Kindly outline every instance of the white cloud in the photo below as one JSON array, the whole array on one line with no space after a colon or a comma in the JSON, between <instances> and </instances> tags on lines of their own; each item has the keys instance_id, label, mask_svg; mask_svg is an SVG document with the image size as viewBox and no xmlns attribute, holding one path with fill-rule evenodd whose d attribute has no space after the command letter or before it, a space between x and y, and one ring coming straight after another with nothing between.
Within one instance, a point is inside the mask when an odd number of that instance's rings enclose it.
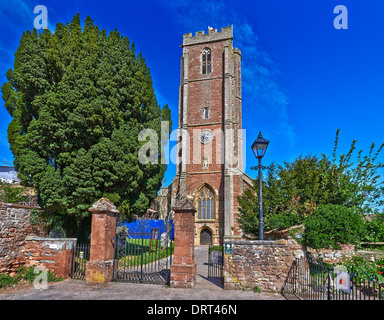
<instances>
[{"instance_id":1,"label":"white cloud","mask_svg":"<svg viewBox=\"0 0 384 320\"><path fill-rule=\"evenodd\" d=\"M9 32L13 33L21 31L33 30L34 26L34 19L39 15L33 12L35 7L40 4L34 1L22 0L9 0L5 1L0 1L0 9L1 33L1 43L5 42L7 37L9 37ZM50 23L50 13L53 9L47 5L48 15L48 28L53 32L55 28L53 24Z\"/></svg>"},{"instance_id":2,"label":"white cloud","mask_svg":"<svg viewBox=\"0 0 384 320\"><path fill-rule=\"evenodd\" d=\"M24 25L29 22L33 28L33 21L34 17L33 10L33 6L29 5L26 1L18 0L9 0L7 1L0 2L0 19L1 17L3 27L8 25L13 26L17 26Z\"/></svg>"}]
</instances>

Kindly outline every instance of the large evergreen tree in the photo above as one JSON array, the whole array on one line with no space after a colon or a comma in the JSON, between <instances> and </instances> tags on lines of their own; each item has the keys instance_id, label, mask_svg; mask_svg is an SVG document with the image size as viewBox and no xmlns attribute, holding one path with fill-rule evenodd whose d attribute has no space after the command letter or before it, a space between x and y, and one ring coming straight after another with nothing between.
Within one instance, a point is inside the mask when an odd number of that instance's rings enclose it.
<instances>
[{"instance_id":1,"label":"large evergreen tree","mask_svg":"<svg viewBox=\"0 0 384 320\"><path fill-rule=\"evenodd\" d=\"M58 23L53 34L47 29L40 33L35 30L24 32L15 56L14 67L6 73L8 81L1 87L6 109L13 118L8 129L8 139L15 158L15 166L25 185L35 185L41 206L61 221L80 222L89 216L88 208L102 196L110 198L124 216L144 213L156 196L167 166L160 164L141 164L138 159L138 151L145 141L138 141L139 132L144 129L154 129L160 138L161 121L170 121L170 112L167 106L161 108L157 103L149 69L141 53L136 55L134 44L116 30L107 34L105 30L100 30L88 16L82 29L78 13L69 24Z\"/></svg>"}]
</instances>

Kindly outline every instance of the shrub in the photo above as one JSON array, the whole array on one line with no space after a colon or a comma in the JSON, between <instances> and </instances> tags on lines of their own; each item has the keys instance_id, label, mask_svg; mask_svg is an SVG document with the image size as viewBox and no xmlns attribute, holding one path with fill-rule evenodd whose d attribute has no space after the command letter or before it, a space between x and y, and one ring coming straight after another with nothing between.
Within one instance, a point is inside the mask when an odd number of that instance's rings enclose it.
<instances>
[{"instance_id":1,"label":"shrub","mask_svg":"<svg viewBox=\"0 0 384 320\"><path fill-rule=\"evenodd\" d=\"M253 288L253 291L256 293L260 293L261 291L260 287L256 286Z\"/></svg>"},{"instance_id":2,"label":"shrub","mask_svg":"<svg viewBox=\"0 0 384 320\"><path fill-rule=\"evenodd\" d=\"M314 249L329 248L340 249L340 244L359 244L364 232L364 219L362 215L356 212L353 208L349 208L339 205L319 205L315 214L307 218L304 222L304 226L305 230L302 242L305 245Z\"/></svg>"},{"instance_id":3,"label":"shrub","mask_svg":"<svg viewBox=\"0 0 384 320\"><path fill-rule=\"evenodd\" d=\"M384 241L384 214L382 213L374 216L371 220L372 221L366 220L366 229L364 237L362 240L368 242L380 242Z\"/></svg>"},{"instance_id":4,"label":"shrub","mask_svg":"<svg viewBox=\"0 0 384 320\"><path fill-rule=\"evenodd\" d=\"M28 268L24 267L17 268L16 271L16 275L13 277L8 274L0 274L0 288L4 288L22 283L33 283L36 277L40 275L42 271L35 273L35 267L32 266ZM61 277L57 277L57 275L51 271L49 269L47 272L47 281L50 282L56 282L61 281L64 279Z\"/></svg>"},{"instance_id":5,"label":"shrub","mask_svg":"<svg viewBox=\"0 0 384 320\"><path fill-rule=\"evenodd\" d=\"M0 181L0 200L1 202L12 203L16 203L26 201L28 200L27 196L25 195L26 191L26 189L22 187L17 187L9 183L3 182Z\"/></svg>"},{"instance_id":6,"label":"shrub","mask_svg":"<svg viewBox=\"0 0 384 320\"><path fill-rule=\"evenodd\" d=\"M341 264L345 265L352 273L357 272L363 279L372 280L382 283L384 283L384 259L379 260L374 262L360 256L354 256L350 258L344 258Z\"/></svg>"},{"instance_id":7,"label":"shrub","mask_svg":"<svg viewBox=\"0 0 384 320\"><path fill-rule=\"evenodd\" d=\"M12 277L8 274L0 274L0 288L3 288L14 285L18 283L18 279L15 278L17 277Z\"/></svg>"}]
</instances>

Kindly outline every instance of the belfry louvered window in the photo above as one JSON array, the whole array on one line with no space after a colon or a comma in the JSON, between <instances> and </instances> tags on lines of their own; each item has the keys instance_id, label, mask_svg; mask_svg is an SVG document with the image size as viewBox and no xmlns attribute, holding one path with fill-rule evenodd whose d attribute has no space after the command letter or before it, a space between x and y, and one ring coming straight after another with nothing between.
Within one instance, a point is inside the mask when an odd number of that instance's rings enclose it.
<instances>
[{"instance_id":1,"label":"belfry louvered window","mask_svg":"<svg viewBox=\"0 0 384 320\"><path fill-rule=\"evenodd\" d=\"M213 220L214 218L215 201L213 192L209 187L205 186L199 191L198 200L198 219L205 220Z\"/></svg>"},{"instance_id":2,"label":"belfry louvered window","mask_svg":"<svg viewBox=\"0 0 384 320\"><path fill-rule=\"evenodd\" d=\"M202 73L205 74L210 74L212 71L211 60L212 58L211 51L209 48L205 48L202 53Z\"/></svg>"}]
</instances>

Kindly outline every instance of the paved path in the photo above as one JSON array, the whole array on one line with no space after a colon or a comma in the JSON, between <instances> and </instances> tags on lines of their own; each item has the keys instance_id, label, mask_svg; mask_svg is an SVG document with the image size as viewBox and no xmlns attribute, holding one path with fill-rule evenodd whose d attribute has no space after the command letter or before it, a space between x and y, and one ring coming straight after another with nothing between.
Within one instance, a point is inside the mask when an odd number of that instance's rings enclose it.
<instances>
[{"instance_id":1,"label":"paved path","mask_svg":"<svg viewBox=\"0 0 384 320\"><path fill-rule=\"evenodd\" d=\"M142 284L117 282L113 282L103 285L90 285L85 283L85 281L68 279L57 283L50 283L47 289L42 289L38 290L31 286L11 293L7 290L0 290L0 300L286 300L280 294L266 293L255 293L251 291L244 291L224 290L219 288L214 290L206 288L200 288L197 286L192 289L182 289L168 288L162 285Z\"/></svg>"},{"instance_id":2,"label":"paved path","mask_svg":"<svg viewBox=\"0 0 384 320\"><path fill-rule=\"evenodd\" d=\"M213 279L208 279L208 246L195 246L195 262L197 266L196 284L196 288L200 289L221 290L223 287L219 280Z\"/></svg>"},{"instance_id":3,"label":"paved path","mask_svg":"<svg viewBox=\"0 0 384 320\"><path fill-rule=\"evenodd\" d=\"M208 271L207 259L208 259L207 246L197 246L195 249L195 259L197 266L197 271L196 286L191 289L184 289L168 288L163 285L141 284L133 283L113 282L102 285L90 285L81 280L74 280L70 279L55 283L50 283L47 289L35 289L32 285L14 290L12 289L0 290L0 300L286 300L283 296L279 294L262 292L260 293L255 293L251 291L243 291L225 290L220 287L220 283L216 283L212 282L207 279Z\"/></svg>"}]
</instances>

